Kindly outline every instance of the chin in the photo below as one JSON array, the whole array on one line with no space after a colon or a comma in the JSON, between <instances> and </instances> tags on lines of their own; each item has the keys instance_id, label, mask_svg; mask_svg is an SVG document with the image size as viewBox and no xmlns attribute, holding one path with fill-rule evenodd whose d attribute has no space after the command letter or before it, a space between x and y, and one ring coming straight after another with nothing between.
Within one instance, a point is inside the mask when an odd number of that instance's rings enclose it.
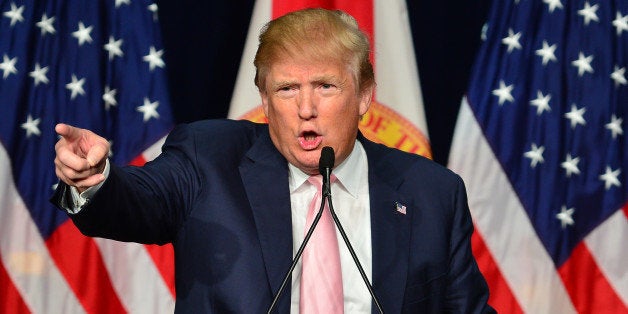
<instances>
[{"instance_id":1,"label":"chin","mask_svg":"<svg viewBox=\"0 0 628 314\"><path fill-rule=\"evenodd\" d=\"M309 159L309 158L305 160L297 160L298 165L301 165L297 168L299 168L303 171L309 174L318 174L318 165L320 157L319 155L315 160Z\"/></svg>"}]
</instances>

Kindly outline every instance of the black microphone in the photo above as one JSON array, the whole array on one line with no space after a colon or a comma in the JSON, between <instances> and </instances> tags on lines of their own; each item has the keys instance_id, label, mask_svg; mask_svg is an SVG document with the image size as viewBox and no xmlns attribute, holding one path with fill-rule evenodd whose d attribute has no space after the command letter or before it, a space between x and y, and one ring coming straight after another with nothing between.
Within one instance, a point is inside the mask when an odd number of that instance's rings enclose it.
<instances>
[{"instance_id":1,"label":"black microphone","mask_svg":"<svg viewBox=\"0 0 628 314\"><path fill-rule=\"evenodd\" d=\"M334 165L335 157L333 148L329 147L324 147L321 153L321 156L319 164L319 171L323 177L323 187L322 191L323 199L321 203L324 204L326 199L327 199L331 215L338 230L342 237L344 242L347 247L354 262L372 298L375 305L380 313L384 313L380 303L374 292L372 287L358 258L337 216L333 207L331 194L330 179L331 171Z\"/></svg>"},{"instance_id":2,"label":"black microphone","mask_svg":"<svg viewBox=\"0 0 628 314\"><path fill-rule=\"evenodd\" d=\"M270 314L274 309L285 288L296 265L312 235L322 215L325 203L326 195L331 196L329 179L330 180L331 169L333 168L335 159L333 148L327 146L322 149L319 161L319 171L323 176L322 198L319 210L305 236L303 241L298 250L289 269L285 275L279 289L266 313ZM323 174L324 171L327 174Z\"/></svg>"},{"instance_id":3,"label":"black microphone","mask_svg":"<svg viewBox=\"0 0 628 314\"><path fill-rule=\"evenodd\" d=\"M323 176L322 185L322 192L323 204L325 198L331 195L330 178L331 172L334 166L335 160L335 156L333 148L328 146L322 147L321 155L319 161L319 173Z\"/></svg>"}]
</instances>

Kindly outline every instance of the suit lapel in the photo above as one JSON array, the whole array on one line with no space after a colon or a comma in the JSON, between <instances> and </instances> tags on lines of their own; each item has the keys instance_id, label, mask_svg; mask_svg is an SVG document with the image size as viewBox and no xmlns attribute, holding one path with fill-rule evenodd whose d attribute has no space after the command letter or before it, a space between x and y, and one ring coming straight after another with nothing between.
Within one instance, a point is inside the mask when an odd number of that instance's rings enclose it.
<instances>
[{"instance_id":1,"label":"suit lapel","mask_svg":"<svg viewBox=\"0 0 628 314\"><path fill-rule=\"evenodd\" d=\"M398 188L403 182L403 174L396 170L395 160L390 160L391 156L385 156L387 150L359 136L367 154L369 167L369 186L371 213L371 227L373 271L372 277L374 291L385 310L391 313L401 312L408 270L408 260L410 244L410 224L412 213L410 206L411 201L398 192ZM397 205L406 206L406 210L398 210ZM377 309L373 307L373 313L377 313Z\"/></svg>"},{"instance_id":2,"label":"suit lapel","mask_svg":"<svg viewBox=\"0 0 628 314\"><path fill-rule=\"evenodd\" d=\"M277 151L266 130L253 145L247 154L245 159L240 166L240 172L254 217L268 279L273 295L277 293L285 273L289 269L292 259L292 229L288 175L287 163L283 156ZM284 288L282 299L279 303L279 312L284 312L288 310L290 295L290 284Z\"/></svg>"}]
</instances>

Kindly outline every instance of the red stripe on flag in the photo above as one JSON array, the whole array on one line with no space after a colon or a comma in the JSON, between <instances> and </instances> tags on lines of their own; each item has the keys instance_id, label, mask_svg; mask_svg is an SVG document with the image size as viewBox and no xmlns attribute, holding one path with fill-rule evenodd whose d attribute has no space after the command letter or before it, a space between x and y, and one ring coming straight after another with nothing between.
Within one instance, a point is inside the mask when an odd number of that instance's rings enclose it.
<instances>
[{"instance_id":1,"label":"red stripe on flag","mask_svg":"<svg viewBox=\"0 0 628 314\"><path fill-rule=\"evenodd\" d=\"M153 245L145 245L145 247L151 257L173 297L176 297L175 287L174 260L174 251L171 243L163 246Z\"/></svg>"},{"instance_id":2,"label":"red stripe on flag","mask_svg":"<svg viewBox=\"0 0 628 314\"><path fill-rule=\"evenodd\" d=\"M623 212L628 220L628 204L623 207Z\"/></svg>"},{"instance_id":3,"label":"red stripe on flag","mask_svg":"<svg viewBox=\"0 0 628 314\"><path fill-rule=\"evenodd\" d=\"M281 1L274 0L272 6L272 17L273 19L283 15L289 12L305 8L312 8L319 7L329 9L338 9L346 12L353 16L357 21L361 29L373 40L373 1L339 0L307 0Z\"/></svg>"},{"instance_id":4,"label":"red stripe on flag","mask_svg":"<svg viewBox=\"0 0 628 314\"><path fill-rule=\"evenodd\" d=\"M129 165L138 166L143 166L146 162L145 158L141 155L139 155L139 156L132 160L129 164Z\"/></svg>"},{"instance_id":5,"label":"red stripe on flag","mask_svg":"<svg viewBox=\"0 0 628 314\"><path fill-rule=\"evenodd\" d=\"M18 314L25 313L31 313L28 307L17 290L2 263L0 261L0 313L14 313Z\"/></svg>"},{"instance_id":6,"label":"red stripe on flag","mask_svg":"<svg viewBox=\"0 0 628 314\"><path fill-rule=\"evenodd\" d=\"M524 313L520 305L514 296L508 284L503 277L501 272L497 264L485 243L482 237L476 229L472 236L472 249L480 270L484 276L489 286L490 295L489 298L489 304L499 313Z\"/></svg>"},{"instance_id":7,"label":"red stripe on flag","mask_svg":"<svg viewBox=\"0 0 628 314\"><path fill-rule=\"evenodd\" d=\"M59 226L46 242L47 246L54 261L80 302L88 313L126 313L113 287L99 250L94 240L81 234L70 219Z\"/></svg>"},{"instance_id":8,"label":"red stripe on flag","mask_svg":"<svg viewBox=\"0 0 628 314\"><path fill-rule=\"evenodd\" d=\"M287 1L273 0L272 3L272 19L279 17L287 13L305 8L315 8L319 7L324 8L331 9L335 8L334 0L301 0Z\"/></svg>"},{"instance_id":9,"label":"red stripe on flag","mask_svg":"<svg viewBox=\"0 0 628 314\"><path fill-rule=\"evenodd\" d=\"M574 249L570 257L558 270L560 276L570 296L575 307L579 313L628 313L628 309L615 292L599 269L584 241Z\"/></svg>"}]
</instances>

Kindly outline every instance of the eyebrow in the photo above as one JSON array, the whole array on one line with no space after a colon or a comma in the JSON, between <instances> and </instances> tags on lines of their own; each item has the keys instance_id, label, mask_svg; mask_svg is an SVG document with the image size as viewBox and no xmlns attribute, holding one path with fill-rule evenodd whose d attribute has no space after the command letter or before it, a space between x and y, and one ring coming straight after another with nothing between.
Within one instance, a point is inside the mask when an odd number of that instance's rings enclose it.
<instances>
[{"instance_id":1,"label":"eyebrow","mask_svg":"<svg viewBox=\"0 0 628 314\"><path fill-rule=\"evenodd\" d=\"M271 90L274 90L280 87L289 86L293 85L297 83L296 81L284 80L280 80L282 81L272 82L271 81L270 85Z\"/></svg>"},{"instance_id":2,"label":"eyebrow","mask_svg":"<svg viewBox=\"0 0 628 314\"><path fill-rule=\"evenodd\" d=\"M316 84L325 83L333 83L341 87L346 86L347 82L347 78L342 79L336 75L330 74L324 74L319 76L313 77L310 83ZM286 80L280 80L275 82L271 81L270 84L270 89L275 90L281 87L290 86L300 84L295 80L284 79Z\"/></svg>"},{"instance_id":3,"label":"eyebrow","mask_svg":"<svg viewBox=\"0 0 628 314\"><path fill-rule=\"evenodd\" d=\"M312 81L313 82L323 82L336 81L340 81L340 78L334 75L330 75L326 74L327 75L322 75L314 78Z\"/></svg>"}]
</instances>

